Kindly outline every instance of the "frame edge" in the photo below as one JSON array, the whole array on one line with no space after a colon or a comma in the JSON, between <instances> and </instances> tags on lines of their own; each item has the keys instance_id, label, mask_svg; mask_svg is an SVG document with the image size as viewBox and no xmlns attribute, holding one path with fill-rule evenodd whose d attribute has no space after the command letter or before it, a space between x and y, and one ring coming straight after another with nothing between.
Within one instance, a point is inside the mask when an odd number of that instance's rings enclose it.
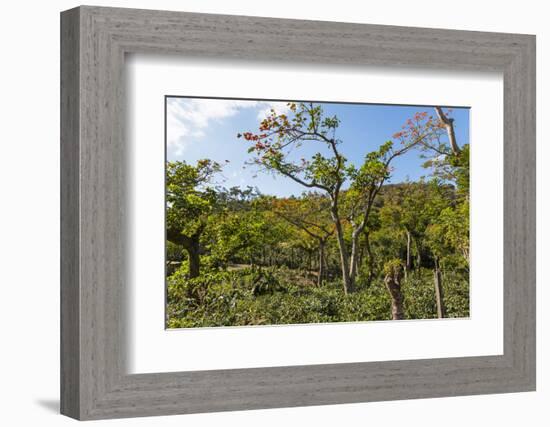
<instances>
[{"instance_id":1,"label":"frame edge","mask_svg":"<svg viewBox=\"0 0 550 427\"><path fill-rule=\"evenodd\" d=\"M86 243L81 241L80 232L85 232L87 169L89 160L86 155L87 144L86 121L79 119L85 105L96 100L93 90L99 83L86 69L93 60L87 57L91 52L89 43L96 43L93 30L100 30L99 52L102 59L111 54L115 57L126 49L132 35L153 36L148 16L162 17L161 24L174 25L171 14L178 15L181 21L197 19L206 16L215 20L218 15L83 6L62 13L62 102L61 113L62 257L61 310L62 314L61 413L77 419L97 419L235 410L317 405L354 402L349 397L345 400L328 400L288 405L277 403L243 403L245 397L233 405L228 403L226 407L197 405L195 412L184 401L194 398L164 382L163 386L168 395L155 395L161 375L153 374L144 377L144 383L133 376L130 380L132 386L125 390L123 384L114 383L115 390L96 385L95 381L104 381L105 369L114 370L105 362L113 361L103 336L103 327L114 324L93 317L88 305L92 298L98 298L91 286L105 286L102 282L92 284L86 281ZM514 278L527 278L519 281L519 288L511 287L509 296L522 303L513 316L518 324L510 341L511 346L506 351L506 371L495 371L493 380L504 373L494 385L480 384L475 388L440 396L471 394L530 391L535 389L535 362L534 311L526 313L535 297L535 275L530 269L535 263L534 259L524 261ZM506 34L506 44L500 61L508 66L513 78L510 86L514 88L513 111L519 113L520 119L511 124L514 142L524 141L527 153L519 154L514 150L514 165L532 166L535 158L534 113L534 36ZM525 214L526 220L523 226L515 224L516 230L521 232L515 253L534 255L534 235L534 193L534 171L530 171L515 186L515 190L522 188L512 210ZM474 37L487 37L494 44L497 33L465 32ZM398 394L387 400L429 397L433 395L419 393L415 396ZM122 17L127 28L117 28L117 19ZM268 22L269 18L250 17L246 19ZM433 30L433 38L449 30ZM381 27L362 24L341 24L374 28ZM232 376L230 372L219 372L220 378ZM112 69L100 68L102 73L112 74ZM140 21L141 28L134 29L134 20ZM322 25L333 26L330 21L317 21ZM169 28L169 35L177 34L177 28ZM513 55L515 60L512 66L507 60ZM173 402L178 392L181 403ZM110 53L105 51L106 45L114 50ZM229 15L225 17L238 19L243 17ZM388 29L405 27L383 26ZM168 401L172 401L173 406L166 406ZM87 76L94 80L88 84ZM523 96L516 98L523 89ZM209 389L214 382L205 385Z\"/></svg>"},{"instance_id":2,"label":"frame edge","mask_svg":"<svg viewBox=\"0 0 550 427\"><path fill-rule=\"evenodd\" d=\"M60 342L60 413L76 419L81 418L80 355L80 305L79 254L80 236L79 187L80 161L79 157L80 107L80 7L61 12L60 18L61 24L60 43L61 51L60 76L61 80L60 91L61 106L60 111L61 126L60 133L60 184L61 188L60 209L61 250L60 259L60 274L61 282L60 303L61 319Z\"/></svg>"}]
</instances>

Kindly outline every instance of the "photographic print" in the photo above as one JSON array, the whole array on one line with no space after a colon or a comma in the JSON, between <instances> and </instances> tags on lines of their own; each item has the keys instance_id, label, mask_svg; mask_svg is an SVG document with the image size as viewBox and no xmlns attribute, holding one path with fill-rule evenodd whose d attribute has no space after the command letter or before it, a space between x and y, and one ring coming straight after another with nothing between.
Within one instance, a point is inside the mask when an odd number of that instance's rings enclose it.
<instances>
[{"instance_id":1,"label":"photographic print","mask_svg":"<svg viewBox=\"0 0 550 427\"><path fill-rule=\"evenodd\" d=\"M279 100L211 98L165 96L165 135L166 327L175 328L271 325L469 317L470 298L469 271L469 113L469 107L427 106Z\"/></svg>"}]
</instances>

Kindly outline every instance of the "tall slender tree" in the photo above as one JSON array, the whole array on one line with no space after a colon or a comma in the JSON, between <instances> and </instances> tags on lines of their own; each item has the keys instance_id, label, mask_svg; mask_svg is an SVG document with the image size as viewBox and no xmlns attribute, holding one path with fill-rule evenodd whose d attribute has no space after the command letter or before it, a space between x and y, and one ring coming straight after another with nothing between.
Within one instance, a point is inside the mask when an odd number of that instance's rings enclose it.
<instances>
[{"instance_id":1,"label":"tall slender tree","mask_svg":"<svg viewBox=\"0 0 550 427\"><path fill-rule=\"evenodd\" d=\"M289 103L291 118L286 114L279 114L273 109L261 123L258 132L246 132L237 135L250 143L248 151L255 154L253 162L268 171L280 174L307 188L322 191L330 198L329 212L334 223L339 250L343 287L346 294L354 291L354 284L358 269L359 247L359 238L367 225L373 204L381 188L390 176L392 161L421 143L429 136L411 129L400 134L401 144L398 148L392 141L387 141L374 151L367 153L361 166L357 167L349 163L340 151L341 141L335 136L341 120L335 116L325 116L321 105L310 103ZM317 152L308 158L295 156L295 152L306 143L314 144ZM347 218L352 228L351 247L347 246L344 235L344 220ZM342 190L345 182L349 184L347 205L349 209L348 213L343 212Z\"/></svg>"}]
</instances>

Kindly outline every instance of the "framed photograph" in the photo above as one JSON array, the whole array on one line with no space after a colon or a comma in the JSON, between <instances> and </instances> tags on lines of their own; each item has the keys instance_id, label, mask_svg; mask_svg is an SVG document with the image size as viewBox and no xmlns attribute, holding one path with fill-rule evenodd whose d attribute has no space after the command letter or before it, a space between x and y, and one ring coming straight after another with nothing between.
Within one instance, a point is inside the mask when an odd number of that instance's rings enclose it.
<instances>
[{"instance_id":1,"label":"framed photograph","mask_svg":"<svg viewBox=\"0 0 550 427\"><path fill-rule=\"evenodd\" d=\"M81 420L314 405L535 390L535 36L81 6L61 13L61 248L61 412Z\"/></svg>"}]
</instances>

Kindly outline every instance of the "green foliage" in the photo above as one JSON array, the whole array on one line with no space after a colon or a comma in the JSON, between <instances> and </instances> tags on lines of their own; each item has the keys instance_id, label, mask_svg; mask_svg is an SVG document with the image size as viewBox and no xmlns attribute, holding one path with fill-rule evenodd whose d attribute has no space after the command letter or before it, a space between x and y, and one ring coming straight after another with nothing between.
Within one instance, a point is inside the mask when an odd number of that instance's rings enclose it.
<instances>
[{"instance_id":1,"label":"green foliage","mask_svg":"<svg viewBox=\"0 0 550 427\"><path fill-rule=\"evenodd\" d=\"M167 212L166 212L168 228L176 229L184 235L191 235L203 226L208 216L212 212L216 199L216 193L214 189L208 186L215 174L221 171L221 166L217 163L207 159L198 161L196 166L189 165L182 161L168 162L166 172L166 192Z\"/></svg>"},{"instance_id":2,"label":"green foliage","mask_svg":"<svg viewBox=\"0 0 550 427\"><path fill-rule=\"evenodd\" d=\"M175 328L206 326L282 324L360 321L387 319L389 311L389 300L382 286L378 286L369 291L361 291L347 297L342 294L339 283L330 283L320 288L298 285L290 282L288 272L283 268L269 269L246 268L238 271L228 271L207 273L198 278L190 280L178 272L169 278L168 291L168 327ZM191 293L197 294L197 298L188 298Z\"/></svg>"},{"instance_id":3,"label":"green foliage","mask_svg":"<svg viewBox=\"0 0 550 427\"><path fill-rule=\"evenodd\" d=\"M443 262L452 262L453 257L455 263L459 263L464 267L468 267L469 263L469 203L467 200L454 207L447 207L442 210L434 223L429 226L426 231L426 239L427 243L434 255L442 259Z\"/></svg>"},{"instance_id":4,"label":"green foliage","mask_svg":"<svg viewBox=\"0 0 550 427\"><path fill-rule=\"evenodd\" d=\"M404 303L406 319L424 319L437 318L437 314L436 303L434 297L434 286L433 271L430 269L419 269L410 273L407 278L402 280L402 290L405 297ZM446 314L447 318L460 318L469 317L470 313L469 308L469 284L468 275L458 272L448 271L442 279L445 298Z\"/></svg>"},{"instance_id":5,"label":"green foliage","mask_svg":"<svg viewBox=\"0 0 550 427\"><path fill-rule=\"evenodd\" d=\"M258 133L245 132L239 136L247 142L255 164L266 170L302 184L306 190L302 195L285 198L264 196L255 188L223 188L215 181L223 168L220 164L206 159L191 165L184 162L168 162L167 167L166 221L168 241L167 246L168 328L360 321L390 319L392 299L383 279L390 274L400 283L405 319L437 318L434 282L434 270L441 273L447 317L469 316L469 145L451 150L445 143L445 126L425 112L419 112L391 139L365 155L361 164L353 165L341 154L336 132L341 125L339 118L325 115L321 106L311 103L289 103L289 115L271 111L261 123ZM427 176L415 182L388 184L392 171L392 159L418 149L426 159ZM304 144L311 144L307 157L298 157Z\"/></svg>"},{"instance_id":6,"label":"green foliage","mask_svg":"<svg viewBox=\"0 0 550 427\"><path fill-rule=\"evenodd\" d=\"M255 268L246 268L237 271L220 271L205 273L199 278L189 280L179 271L169 278L168 291L168 327L173 328L216 326L230 326L340 322L351 322L390 319L390 299L381 281L376 281L367 288L360 286L357 292L345 297L338 282L331 282L320 288L294 284L284 268L261 269ZM405 296L405 315L407 319L437 318L433 291L433 273L427 269L422 269L403 281L402 286ZM469 317L467 277L451 274L444 279L448 317ZM187 296L194 293L198 296L192 299Z\"/></svg>"},{"instance_id":7,"label":"green foliage","mask_svg":"<svg viewBox=\"0 0 550 427\"><path fill-rule=\"evenodd\" d=\"M393 258L385 262L383 269L383 273L386 275L393 275L397 273L395 272L401 271L403 268L403 263L401 259Z\"/></svg>"}]
</instances>

